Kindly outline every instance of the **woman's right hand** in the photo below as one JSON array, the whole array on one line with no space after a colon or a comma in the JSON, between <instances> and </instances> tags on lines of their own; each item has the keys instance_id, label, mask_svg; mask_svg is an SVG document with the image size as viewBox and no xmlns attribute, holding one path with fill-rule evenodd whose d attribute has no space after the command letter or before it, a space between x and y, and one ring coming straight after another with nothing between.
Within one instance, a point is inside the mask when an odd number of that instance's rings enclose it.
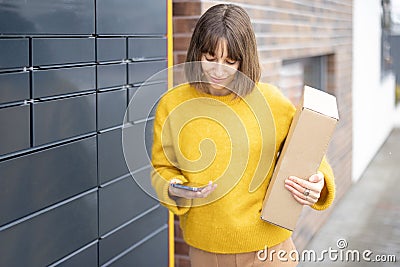
<instances>
[{"instance_id":1,"label":"woman's right hand","mask_svg":"<svg viewBox=\"0 0 400 267\"><path fill-rule=\"evenodd\" d=\"M169 187L169 195L172 197L177 197L189 199L201 198L205 198L206 197L216 189L217 185L218 184L213 184L211 180L208 185L204 187L199 191L195 192L183 189L177 188L170 186ZM169 184L176 183L181 183L183 182L178 179L172 179Z\"/></svg>"}]
</instances>

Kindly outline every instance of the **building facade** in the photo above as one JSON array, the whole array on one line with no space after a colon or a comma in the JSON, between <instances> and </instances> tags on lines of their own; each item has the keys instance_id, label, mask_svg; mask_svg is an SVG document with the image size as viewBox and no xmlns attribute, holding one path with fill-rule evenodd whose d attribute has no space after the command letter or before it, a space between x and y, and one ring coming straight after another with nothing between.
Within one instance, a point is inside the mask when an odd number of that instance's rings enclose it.
<instances>
[{"instance_id":1,"label":"building facade","mask_svg":"<svg viewBox=\"0 0 400 267\"><path fill-rule=\"evenodd\" d=\"M395 58L391 58L390 50L399 48L394 47L390 49L388 22L388 7L384 8L384 4L389 5L391 1L364 1L354 0L353 25L353 79L352 83L353 97L353 163L353 180L357 181L377 151L386 139L392 128L396 120L399 121L396 114L395 89L395 76L391 67Z\"/></svg>"}]
</instances>

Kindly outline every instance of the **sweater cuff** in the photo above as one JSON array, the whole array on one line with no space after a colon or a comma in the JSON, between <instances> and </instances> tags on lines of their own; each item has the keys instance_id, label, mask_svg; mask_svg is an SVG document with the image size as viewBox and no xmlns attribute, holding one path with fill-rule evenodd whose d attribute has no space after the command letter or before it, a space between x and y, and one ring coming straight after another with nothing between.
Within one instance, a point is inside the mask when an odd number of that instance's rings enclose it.
<instances>
[{"instance_id":1,"label":"sweater cuff","mask_svg":"<svg viewBox=\"0 0 400 267\"><path fill-rule=\"evenodd\" d=\"M178 197L177 198L173 197L171 197L169 193L169 188L170 184L168 181L163 187L163 199L162 204L167 207L170 211L177 215L182 215L189 211L190 207L191 207L192 201L191 199L182 198ZM177 176L173 179L178 179L184 183L189 181L182 175Z\"/></svg>"},{"instance_id":2,"label":"sweater cuff","mask_svg":"<svg viewBox=\"0 0 400 267\"><path fill-rule=\"evenodd\" d=\"M313 205L311 207L316 210L324 210L328 208L333 202L335 197L335 187L333 171L328 163L325 158L324 158L319 169L319 171L323 173L324 175L324 186L321 192L319 200Z\"/></svg>"}]
</instances>

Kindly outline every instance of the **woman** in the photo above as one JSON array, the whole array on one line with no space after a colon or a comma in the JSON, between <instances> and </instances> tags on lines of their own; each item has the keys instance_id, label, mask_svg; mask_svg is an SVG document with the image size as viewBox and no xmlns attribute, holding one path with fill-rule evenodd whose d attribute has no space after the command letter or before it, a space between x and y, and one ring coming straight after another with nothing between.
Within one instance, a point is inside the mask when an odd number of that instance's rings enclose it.
<instances>
[{"instance_id":1,"label":"woman","mask_svg":"<svg viewBox=\"0 0 400 267\"><path fill-rule=\"evenodd\" d=\"M163 96L158 105L156 113L152 154L152 183L161 202L179 217L184 239L190 245L191 266L293 266L297 263L291 259L285 262L275 258L264 261L257 258L257 251L265 248L289 251L294 250L290 231L260 220L260 214L263 201L279 151L288 132L295 110L292 104L274 86L259 82L260 70L255 37L248 14L239 5L221 4L212 7L201 16L194 30L188 50L185 71L188 82L173 89ZM305 180L292 176L286 180L285 186L299 203L321 210L326 208L332 203L335 192L332 169L324 158L317 173ZM198 186L198 191L175 188L175 184Z\"/></svg>"}]
</instances>

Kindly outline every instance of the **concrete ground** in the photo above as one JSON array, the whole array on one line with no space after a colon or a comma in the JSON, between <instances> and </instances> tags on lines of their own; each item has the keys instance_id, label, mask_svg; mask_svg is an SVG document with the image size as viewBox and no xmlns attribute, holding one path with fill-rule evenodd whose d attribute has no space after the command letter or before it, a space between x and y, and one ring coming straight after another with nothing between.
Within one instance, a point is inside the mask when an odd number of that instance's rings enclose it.
<instances>
[{"instance_id":1,"label":"concrete ground","mask_svg":"<svg viewBox=\"0 0 400 267\"><path fill-rule=\"evenodd\" d=\"M319 266L346 266L350 267L357 266L380 266L389 267L400 266L400 129L394 129L358 182L354 184L337 205L326 223L308 245L305 250L310 253L300 252L300 256L307 258L298 265L302 267ZM395 258L396 262L389 262Z\"/></svg>"}]
</instances>

